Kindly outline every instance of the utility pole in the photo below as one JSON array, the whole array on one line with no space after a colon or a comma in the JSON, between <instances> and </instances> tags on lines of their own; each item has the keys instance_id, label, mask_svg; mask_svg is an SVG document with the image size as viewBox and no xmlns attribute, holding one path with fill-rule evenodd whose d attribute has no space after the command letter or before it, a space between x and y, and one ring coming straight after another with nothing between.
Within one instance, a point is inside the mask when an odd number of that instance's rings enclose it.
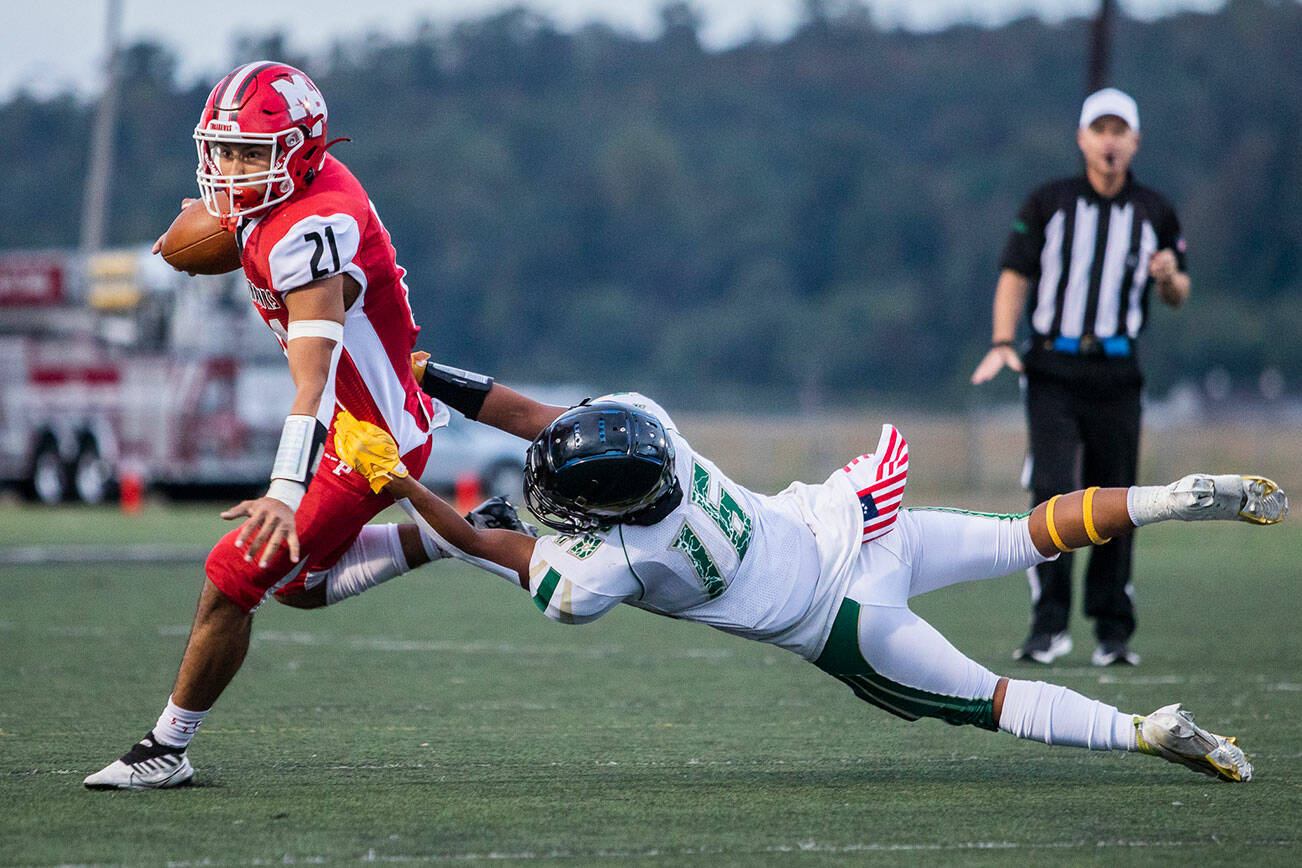
<instances>
[{"instance_id":1,"label":"utility pole","mask_svg":"<svg viewBox=\"0 0 1302 868\"><path fill-rule=\"evenodd\" d=\"M1092 24L1087 74L1087 94L1108 86L1110 77L1110 60L1112 37L1112 29L1116 5L1114 0L1101 0L1099 10Z\"/></svg>"},{"instance_id":2,"label":"utility pole","mask_svg":"<svg viewBox=\"0 0 1302 868\"><path fill-rule=\"evenodd\" d=\"M108 0L107 5L104 74L103 88L98 102L90 145L89 166L83 200L80 240L82 252L94 252L104 247L109 181L114 155L114 133L118 102L118 89L120 74L120 37L122 10L122 0Z\"/></svg>"}]
</instances>

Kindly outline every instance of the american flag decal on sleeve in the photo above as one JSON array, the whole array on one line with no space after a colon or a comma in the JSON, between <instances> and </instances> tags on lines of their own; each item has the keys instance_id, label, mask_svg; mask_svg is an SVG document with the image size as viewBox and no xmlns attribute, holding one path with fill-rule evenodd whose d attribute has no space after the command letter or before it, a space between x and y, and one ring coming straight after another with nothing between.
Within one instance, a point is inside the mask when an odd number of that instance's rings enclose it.
<instances>
[{"instance_id":1,"label":"american flag decal on sleeve","mask_svg":"<svg viewBox=\"0 0 1302 868\"><path fill-rule=\"evenodd\" d=\"M883 425L881 437L875 452L856 458L842 469L848 473L857 493L863 512L863 535L861 541L865 543L884 535L893 528L902 502L908 469L908 444L894 425Z\"/></svg>"}]
</instances>

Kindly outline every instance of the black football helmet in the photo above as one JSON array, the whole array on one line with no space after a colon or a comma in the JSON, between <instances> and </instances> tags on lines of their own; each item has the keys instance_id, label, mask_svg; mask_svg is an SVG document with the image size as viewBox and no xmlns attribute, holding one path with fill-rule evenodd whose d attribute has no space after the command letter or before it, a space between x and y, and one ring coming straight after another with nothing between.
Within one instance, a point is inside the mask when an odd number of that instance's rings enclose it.
<instances>
[{"instance_id":1,"label":"black football helmet","mask_svg":"<svg viewBox=\"0 0 1302 868\"><path fill-rule=\"evenodd\" d=\"M524 495L529 510L545 525L563 533L580 533L619 523L649 525L658 522L681 502L682 492L675 473L673 444L661 422L655 416L613 399L574 406L549 424L529 446L524 475Z\"/></svg>"}]
</instances>

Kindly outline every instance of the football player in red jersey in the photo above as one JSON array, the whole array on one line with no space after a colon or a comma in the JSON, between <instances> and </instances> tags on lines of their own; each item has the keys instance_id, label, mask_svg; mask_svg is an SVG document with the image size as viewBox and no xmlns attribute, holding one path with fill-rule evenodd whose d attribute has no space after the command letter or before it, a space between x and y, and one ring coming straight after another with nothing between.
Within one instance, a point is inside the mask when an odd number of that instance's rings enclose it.
<instances>
[{"instance_id":1,"label":"football player in red jersey","mask_svg":"<svg viewBox=\"0 0 1302 868\"><path fill-rule=\"evenodd\" d=\"M431 432L448 421L448 408L421 390L411 372L410 355L418 332L392 244L364 189L341 161L328 154L326 102L315 85L301 70L275 62L256 62L237 67L213 88L194 133L199 159L197 179L206 208L235 234L254 305L286 353L295 389L265 495L221 513L224 518L245 520L216 544L206 562L206 576L187 647L168 703L154 728L124 756L85 780L86 787L107 789L172 787L187 783L194 774L185 750L200 722L237 671L248 648L252 613L267 596L303 609L340 601L448 552L411 525L366 525L370 518L394 502L337 459L328 433L337 406L384 429L397 443L405 463L418 476L427 461ZM469 383L469 395L488 387Z\"/></svg>"}]
</instances>

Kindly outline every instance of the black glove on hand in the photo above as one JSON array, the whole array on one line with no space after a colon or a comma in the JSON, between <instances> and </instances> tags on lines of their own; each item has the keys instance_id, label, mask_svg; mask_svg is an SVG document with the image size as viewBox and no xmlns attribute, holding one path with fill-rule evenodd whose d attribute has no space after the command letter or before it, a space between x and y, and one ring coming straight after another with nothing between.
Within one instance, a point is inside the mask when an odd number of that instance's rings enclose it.
<instances>
[{"instance_id":1,"label":"black glove on hand","mask_svg":"<svg viewBox=\"0 0 1302 868\"><path fill-rule=\"evenodd\" d=\"M483 502L465 516L466 521L478 529L505 529L515 531L536 538L538 534L538 528L522 521L519 517L516 509L505 497L495 496Z\"/></svg>"}]
</instances>

